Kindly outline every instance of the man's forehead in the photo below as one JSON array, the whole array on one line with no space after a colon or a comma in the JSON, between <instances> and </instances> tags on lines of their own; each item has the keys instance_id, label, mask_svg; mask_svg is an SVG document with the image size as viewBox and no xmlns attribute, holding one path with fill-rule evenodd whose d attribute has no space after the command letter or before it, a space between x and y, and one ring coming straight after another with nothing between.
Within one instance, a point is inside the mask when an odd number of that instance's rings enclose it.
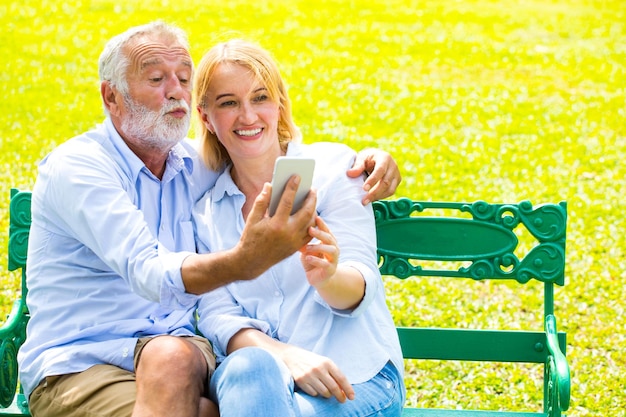
<instances>
[{"instance_id":1,"label":"man's forehead","mask_svg":"<svg viewBox=\"0 0 626 417\"><path fill-rule=\"evenodd\" d=\"M179 43L172 41L169 42L159 39L142 38L128 45L126 54L130 62L130 66L136 71L141 71L151 66L169 62L179 63L192 68L192 60L187 48Z\"/></svg>"}]
</instances>

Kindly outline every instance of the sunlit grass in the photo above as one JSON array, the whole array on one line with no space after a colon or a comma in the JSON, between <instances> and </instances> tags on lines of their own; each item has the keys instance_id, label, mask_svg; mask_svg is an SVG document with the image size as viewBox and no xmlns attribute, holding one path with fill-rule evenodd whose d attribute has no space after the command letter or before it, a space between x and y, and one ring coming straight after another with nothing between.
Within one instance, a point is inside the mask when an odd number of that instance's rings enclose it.
<instances>
[{"instance_id":1,"label":"sunlit grass","mask_svg":"<svg viewBox=\"0 0 626 417\"><path fill-rule=\"evenodd\" d=\"M0 230L7 230L9 187L32 188L38 160L58 144L98 123L102 118L97 79L96 61L106 39L132 25L159 18L178 24L189 32L195 60L215 41L233 35L254 39L275 53L290 87L295 116L307 141L325 140L342 141L358 149L368 146L382 147L396 156L405 178L397 194L426 200L553 201L568 200L569 213L567 286L556 294L559 326L569 334L568 354L573 374L572 416L623 416L626 406L624 285L621 279L626 276L624 203L626 170L622 161L626 153L626 37L624 4L621 0L483 1L228 1L153 2L125 1L26 1L0 4L2 58L0 72L2 126L0 164L1 199ZM478 371L453 364L446 366L416 363L407 365L411 373L409 403L436 406L458 399L461 406L494 408L539 407L535 370L510 370L504 367ZM457 290L445 283L417 280L409 284L389 283L390 305L396 318L420 323L457 321L481 325L519 326L519 316L500 311L505 304L520 308L515 286L504 286L504 295L480 284ZM0 304L5 315L19 289L18 278L1 271ZM537 295L523 293L523 300L539 310ZM459 298L465 314L453 314L446 301L457 307ZM490 383L476 392L474 387L480 380ZM0 244L6 249L7 233L1 233ZM513 382L501 388L500 376ZM0 269L6 270L4 257Z\"/></svg>"}]
</instances>

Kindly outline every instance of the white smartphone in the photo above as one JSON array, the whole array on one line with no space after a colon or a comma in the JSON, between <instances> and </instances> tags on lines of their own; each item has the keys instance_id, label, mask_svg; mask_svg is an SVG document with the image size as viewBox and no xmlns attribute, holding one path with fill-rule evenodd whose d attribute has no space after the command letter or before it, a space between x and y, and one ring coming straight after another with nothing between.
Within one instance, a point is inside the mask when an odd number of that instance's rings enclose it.
<instances>
[{"instance_id":1,"label":"white smartphone","mask_svg":"<svg viewBox=\"0 0 626 417\"><path fill-rule=\"evenodd\" d=\"M315 160L311 158L282 156L277 158L275 163L272 182L272 191L269 208L269 215L273 217L288 180L293 174L298 174L301 179L293 205L292 214L301 208L304 201L311 187L315 163Z\"/></svg>"}]
</instances>

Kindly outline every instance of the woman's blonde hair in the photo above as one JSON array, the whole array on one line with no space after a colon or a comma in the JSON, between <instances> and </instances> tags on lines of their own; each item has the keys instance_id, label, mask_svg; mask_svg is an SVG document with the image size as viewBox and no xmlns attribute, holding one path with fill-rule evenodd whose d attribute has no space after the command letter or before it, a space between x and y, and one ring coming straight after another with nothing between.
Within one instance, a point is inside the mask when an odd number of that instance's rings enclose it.
<instances>
[{"instance_id":1,"label":"woman's blonde hair","mask_svg":"<svg viewBox=\"0 0 626 417\"><path fill-rule=\"evenodd\" d=\"M268 51L253 43L239 39L235 39L226 42L220 43L210 49L203 57L197 67L194 83L193 98L194 103L206 111L208 106L206 95L216 69L222 63L232 63L244 66L248 69L261 81L268 92L270 99L279 104L278 139L282 149L286 151L287 143L295 139L300 140L300 133L292 118L291 105L286 86L276 63ZM231 161L230 156L215 134L209 131L202 121L201 115L196 111L196 133L200 140L200 154L208 167L214 170L220 170Z\"/></svg>"}]
</instances>

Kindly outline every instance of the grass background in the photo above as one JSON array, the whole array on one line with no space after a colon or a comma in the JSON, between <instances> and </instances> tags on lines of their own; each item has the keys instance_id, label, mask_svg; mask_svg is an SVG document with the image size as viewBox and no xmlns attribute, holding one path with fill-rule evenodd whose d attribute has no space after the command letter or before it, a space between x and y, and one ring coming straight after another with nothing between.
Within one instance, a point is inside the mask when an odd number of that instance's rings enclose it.
<instances>
[{"instance_id":1,"label":"grass background","mask_svg":"<svg viewBox=\"0 0 626 417\"><path fill-rule=\"evenodd\" d=\"M0 230L8 230L8 204L10 187L32 188L38 161L55 146L103 120L97 80L97 58L107 39L133 25L160 18L176 24L188 31L195 61L216 41L236 35L256 40L274 53L289 84L296 118L307 141L342 141L358 149L373 145L393 153L405 177L396 195L428 200L569 201L567 285L556 293L559 328L568 332L568 352L573 378L570 416L626 416L624 280L626 275L625 208L626 102L626 9L622 0L535 0L401 1L396 0L240 1L84 1L28 0L11 2L0 3L0 90L4 94L0 104ZM460 289L446 282L415 280L403 284L389 282L389 303L395 318L403 323L522 328L526 320L541 329L539 290L521 289L511 284L471 283ZM410 405L541 409L540 371L534 368L423 362L407 364ZM6 256L0 263L0 307L3 318L19 290L19 278L6 272ZM7 233L0 233L0 246L5 254Z\"/></svg>"}]
</instances>

